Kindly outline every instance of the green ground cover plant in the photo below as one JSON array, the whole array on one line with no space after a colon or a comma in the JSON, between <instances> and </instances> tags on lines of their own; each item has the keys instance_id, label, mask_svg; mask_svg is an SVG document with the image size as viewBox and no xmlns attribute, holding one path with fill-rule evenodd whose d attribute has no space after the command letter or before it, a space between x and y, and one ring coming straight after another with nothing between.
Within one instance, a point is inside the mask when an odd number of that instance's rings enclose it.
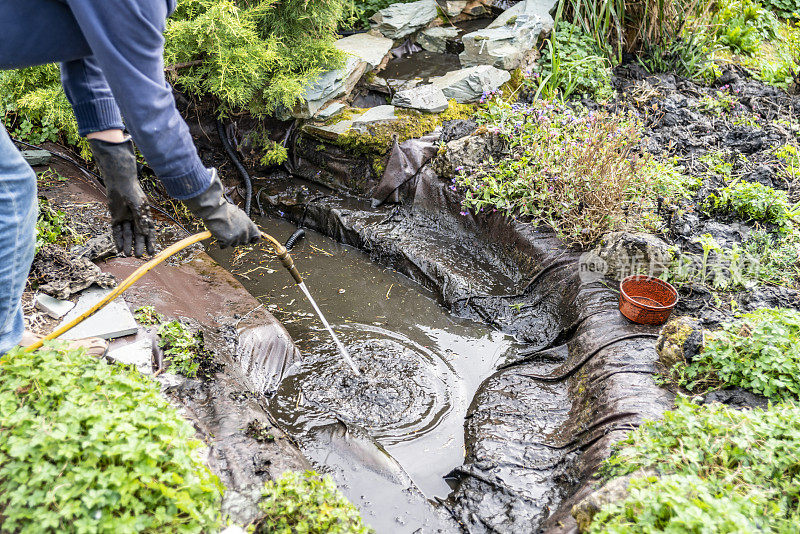
<instances>
[{"instance_id":1,"label":"green ground cover plant","mask_svg":"<svg viewBox=\"0 0 800 534\"><path fill-rule=\"evenodd\" d=\"M701 32L685 31L679 36L672 39L646 43L639 61L647 71L654 74L667 72L676 74L698 82L711 81L719 75L719 69L712 61L712 44L707 36Z\"/></svg>"},{"instance_id":2,"label":"green ground cover plant","mask_svg":"<svg viewBox=\"0 0 800 534\"><path fill-rule=\"evenodd\" d=\"M744 315L732 322L723 325L722 329L708 334L706 344L702 352L689 363L679 364L671 370L671 375L680 385L693 392L700 392L733 386L737 386L765 396L775 401L790 400L800 400L800 312L791 309L765 308Z\"/></svg>"},{"instance_id":3,"label":"green ground cover plant","mask_svg":"<svg viewBox=\"0 0 800 534\"><path fill-rule=\"evenodd\" d=\"M68 217L62 210L52 207L45 197L38 197L38 207L39 211L36 224L36 250L47 244L57 244L67 248L83 242L84 237L73 228L68 222Z\"/></svg>"},{"instance_id":4,"label":"green ground cover plant","mask_svg":"<svg viewBox=\"0 0 800 534\"><path fill-rule=\"evenodd\" d=\"M777 37L779 24L776 15L762 6L759 2L752 0L725 0L716 2L716 9L711 22L715 38L717 43L730 49L736 53L751 55L756 52L762 41Z\"/></svg>"},{"instance_id":5,"label":"green ground cover plant","mask_svg":"<svg viewBox=\"0 0 800 534\"><path fill-rule=\"evenodd\" d=\"M703 254L681 254L674 257L665 273L665 279L674 285L700 284L715 292L749 289L761 284L780 286L796 289L800 284L800 238L795 231L780 236L763 229L753 229L742 244L735 244L728 248L723 248L709 233L698 236L693 241L701 246Z\"/></svg>"},{"instance_id":6,"label":"green ground cover plant","mask_svg":"<svg viewBox=\"0 0 800 534\"><path fill-rule=\"evenodd\" d=\"M527 80L534 85L535 93L547 99L559 97L566 99L573 95L590 98L599 101L609 100L614 94L611 84L611 64L594 39L579 27L561 20L555 28L551 36L545 43L538 65L539 69Z\"/></svg>"},{"instance_id":7,"label":"green ground cover plant","mask_svg":"<svg viewBox=\"0 0 800 534\"><path fill-rule=\"evenodd\" d=\"M795 19L800 18L800 0L761 0L761 3L783 19Z\"/></svg>"},{"instance_id":8,"label":"green ground cover plant","mask_svg":"<svg viewBox=\"0 0 800 534\"><path fill-rule=\"evenodd\" d=\"M56 344L48 344L44 348L28 353L16 348L0 358L0 426L3 436L0 442L0 531L12 533L114 533L164 532L185 533L214 532L220 526L219 505L222 489L218 479L197 459L201 442L195 439L193 430L160 395L158 384L121 366L110 365L86 354L83 350L69 351Z\"/></svg>"},{"instance_id":9,"label":"green ground cover plant","mask_svg":"<svg viewBox=\"0 0 800 534\"><path fill-rule=\"evenodd\" d=\"M762 229L752 231L743 244L742 248L744 253L755 259L754 264L758 265L757 278L762 283L793 288L800 288L800 235L796 232L791 232L785 235L774 235Z\"/></svg>"},{"instance_id":10,"label":"green ground cover plant","mask_svg":"<svg viewBox=\"0 0 800 534\"><path fill-rule=\"evenodd\" d=\"M164 316L157 312L154 306L147 305L138 307L134 313L135 320L144 326L160 326L164 321Z\"/></svg>"},{"instance_id":11,"label":"green ground cover plant","mask_svg":"<svg viewBox=\"0 0 800 534\"><path fill-rule=\"evenodd\" d=\"M329 475L321 476L311 470L304 473L290 471L282 475L278 480L267 482L263 490L259 508L266 515L257 523L256 532L263 534L293 534L297 533L316 534L365 534L373 532L363 521L358 511L337 488Z\"/></svg>"},{"instance_id":12,"label":"green ground cover plant","mask_svg":"<svg viewBox=\"0 0 800 534\"><path fill-rule=\"evenodd\" d=\"M720 404L700 407L683 398L679 398L675 409L665 413L663 420L646 422L616 446L615 452L602 468L604 475L610 478L648 469L655 474L634 477L629 487L629 496L622 501L605 506L595 517L590 530L593 534L670 532L693 533L733 533L750 532L783 533L793 532L800 523L800 475L797 452L800 448L800 408L794 404L775 404L766 409L735 410Z\"/></svg>"},{"instance_id":13,"label":"green ground cover plant","mask_svg":"<svg viewBox=\"0 0 800 534\"><path fill-rule=\"evenodd\" d=\"M582 113L557 102L537 101L531 105L511 104L500 99L492 99L479 117L488 129L507 138L510 153L500 160L485 160L478 169L461 170L454 183L464 194L463 207L476 212L496 210L510 216L521 216L554 228L565 242L588 246L605 233L640 223L653 213L658 190L663 193L690 183L673 172L660 172L667 164L656 164L640 152L641 126L629 117L600 112Z\"/></svg>"},{"instance_id":14,"label":"green ground cover plant","mask_svg":"<svg viewBox=\"0 0 800 534\"><path fill-rule=\"evenodd\" d=\"M12 136L38 145L46 141L63 143L78 146L85 157L89 154L88 143L78 135L78 127L70 106L61 88L59 69L55 64L47 65L11 71L0 71L0 118Z\"/></svg>"},{"instance_id":15,"label":"green ground cover plant","mask_svg":"<svg viewBox=\"0 0 800 534\"><path fill-rule=\"evenodd\" d=\"M164 350L164 355L168 357L170 364L168 370L190 378L197 378L201 359L208 357L201 335L193 332L186 326L179 321L174 320L167 322L162 322L158 328L159 344Z\"/></svg>"},{"instance_id":16,"label":"green ground cover plant","mask_svg":"<svg viewBox=\"0 0 800 534\"><path fill-rule=\"evenodd\" d=\"M729 213L748 221L764 222L776 225L783 232L789 232L793 227L793 220L796 215L796 207L789 203L787 193L756 182L737 181L732 184L721 189L715 193L709 194L703 205L704 209L713 212Z\"/></svg>"}]
</instances>

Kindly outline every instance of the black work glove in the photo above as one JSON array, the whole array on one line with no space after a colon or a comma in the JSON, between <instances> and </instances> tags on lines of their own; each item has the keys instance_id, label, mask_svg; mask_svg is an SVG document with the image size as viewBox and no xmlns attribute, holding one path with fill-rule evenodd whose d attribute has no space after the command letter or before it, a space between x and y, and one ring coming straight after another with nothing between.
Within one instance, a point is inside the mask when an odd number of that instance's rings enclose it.
<instances>
[{"instance_id":1,"label":"black work glove","mask_svg":"<svg viewBox=\"0 0 800 534\"><path fill-rule=\"evenodd\" d=\"M105 183L109 211L112 219L112 232L117 251L129 257L132 253L139 258L146 252L150 255L154 254L155 233L153 220L147 198L138 181L136 160L132 141L129 139L121 143L111 143L97 139L89 139L89 143Z\"/></svg>"},{"instance_id":2,"label":"black work glove","mask_svg":"<svg viewBox=\"0 0 800 534\"><path fill-rule=\"evenodd\" d=\"M208 189L199 195L183 201L187 208L195 215L202 219L206 227L218 241L221 248L257 242L260 238L260 230L246 214L239 208L225 199L223 195L223 188L215 169L210 169L212 176L212 182Z\"/></svg>"}]
</instances>

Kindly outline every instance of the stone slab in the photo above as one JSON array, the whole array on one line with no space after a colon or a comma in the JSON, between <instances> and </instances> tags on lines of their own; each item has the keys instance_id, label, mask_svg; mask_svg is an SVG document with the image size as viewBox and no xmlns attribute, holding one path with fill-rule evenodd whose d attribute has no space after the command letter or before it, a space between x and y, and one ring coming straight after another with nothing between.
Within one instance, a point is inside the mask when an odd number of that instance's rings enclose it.
<instances>
[{"instance_id":1,"label":"stone slab","mask_svg":"<svg viewBox=\"0 0 800 534\"><path fill-rule=\"evenodd\" d=\"M433 84L429 84L411 89L397 92L392 99L392 104L396 106L410 108L431 113L438 113L448 109L448 100L441 89Z\"/></svg>"},{"instance_id":2,"label":"stone slab","mask_svg":"<svg viewBox=\"0 0 800 534\"><path fill-rule=\"evenodd\" d=\"M128 306L123 299L118 297L96 313L61 336L60 339L79 339L89 337L100 337L106 339L111 339L137 333L138 326ZM76 305L63 319L59 327L66 324L86 311L112 291L112 289L90 288L81 293Z\"/></svg>"},{"instance_id":3,"label":"stone slab","mask_svg":"<svg viewBox=\"0 0 800 534\"><path fill-rule=\"evenodd\" d=\"M536 52L536 46L542 35L550 32L553 28L554 22L550 12L556 0L523 0L507 10L491 23L487 28L466 34L461 38L465 49L459 56L462 65L466 67L481 65L489 65L506 70L512 70L523 66Z\"/></svg>"},{"instance_id":4,"label":"stone slab","mask_svg":"<svg viewBox=\"0 0 800 534\"><path fill-rule=\"evenodd\" d=\"M317 113L316 118L319 120L326 120L336 115L342 111L345 107L344 103L335 102L328 105L319 111Z\"/></svg>"},{"instance_id":5,"label":"stone slab","mask_svg":"<svg viewBox=\"0 0 800 534\"><path fill-rule=\"evenodd\" d=\"M55 319L61 318L75 306L75 303L65 300L60 300L43 293L38 293L35 298L35 307Z\"/></svg>"},{"instance_id":6,"label":"stone slab","mask_svg":"<svg viewBox=\"0 0 800 534\"><path fill-rule=\"evenodd\" d=\"M350 93L355 85L367 70L368 63L356 56L348 55L342 68L322 73L317 77L306 92L305 99L292 110L291 115L296 118L312 118L323 107L329 102Z\"/></svg>"},{"instance_id":7,"label":"stone slab","mask_svg":"<svg viewBox=\"0 0 800 534\"><path fill-rule=\"evenodd\" d=\"M370 108L364 113L353 119L352 126L355 128L363 127L369 124L379 123L396 120L397 118L395 113L396 109L394 105L383 105Z\"/></svg>"},{"instance_id":8,"label":"stone slab","mask_svg":"<svg viewBox=\"0 0 800 534\"><path fill-rule=\"evenodd\" d=\"M389 39L397 40L412 34L434 20L438 14L436 1L432 0L420 0L416 2L393 4L377 12L371 17L372 27Z\"/></svg>"},{"instance_id":9,"label":"stone slab","mask_svg":"<svg viewBox=\"0 0 800 534\"><path fill-rule=\"evenodd\" d=\"M416 38L416 42L425 50L436 53L445 53L447 49L447 45L448 41L453 41L457 39L459 33L459 29L455 27L435 27L421 31Z\"/></svg>"},{"instance_id":10,"label":"stone slab","mask_svg":"<svg viewBox=\"0 0 800 534\"><path fill-rule=\"evenodd\" d=\"M50 152L43 150L25 150L20 152L23 157L29 165L33 166L37 166L46 165L50 162L51 156Z\"/></svg>"},{"instance_id":11,"label":"stone slab","mask_svg":"<svg viewBox=\"0 0 800 534\"><path fill-rule=\"evenodd\" d=\"M489 65L481 65L450 72L440 77L435 77L430 80L432 84L441 89L446 98L455 100L460 103L470 103L479 101L484 94L497 90L511 77L508 72Z\"/></svg>"},{"instance_id":12,"label":"stone slab","mask_svg":"<svg viewBox=\"0 0 800 534\"><path fill-rule=\"evenodd\" d=\"M133 365L143 374L151 375L153 373L152 358L152 340L148 336L115 349L109 351L106 357L113 362L128 365Z\"/></svg>"},{"instance_id":13,"label":"stone slab","mask_svg":"<svg viewBox=\"0 0 800 534\"><path fill-rule=\"evenodd\" d=\"M387 38L373 35L366 33L360 33L342 38L335 42L336 48L349 55L358 57L369 65L369 71L380 65L393 46L393 41Z\"/></svg>"}]
</instances>

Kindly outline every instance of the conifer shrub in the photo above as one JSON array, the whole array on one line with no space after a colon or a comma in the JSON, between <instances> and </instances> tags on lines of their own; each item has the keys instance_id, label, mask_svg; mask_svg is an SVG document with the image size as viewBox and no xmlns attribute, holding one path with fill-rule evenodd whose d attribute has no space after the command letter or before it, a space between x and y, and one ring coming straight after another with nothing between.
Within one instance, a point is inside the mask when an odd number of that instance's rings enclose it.
<instances>
[{"instance_id":1,"label":"conifer shrub","mask_svg":"<svg viewBox=\"0 0 800 534\"><path fill-rule=\"evenodd\" d=\"M0 358L0 532L25 533L114 533L163 532L186 533L215 532L219 526L219 504L222 486L197 457L202 443L194 438L194 431L161 396L157 384L121 366L111 365L86 354L84 350L68 351L55 344L31 352L14 349Z\"/></svg>"}]
</instances>

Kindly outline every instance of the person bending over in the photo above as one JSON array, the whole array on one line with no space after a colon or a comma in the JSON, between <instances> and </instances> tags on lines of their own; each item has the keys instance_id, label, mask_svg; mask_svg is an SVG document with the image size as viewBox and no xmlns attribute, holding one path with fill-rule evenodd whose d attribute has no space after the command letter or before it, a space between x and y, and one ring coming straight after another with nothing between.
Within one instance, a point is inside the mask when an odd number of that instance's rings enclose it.
<instances>
[{"instance_id":1,"label":"person bending over","mask_svg":"<svg viewBox=\"0 0 800 534\"><path fill-rule=\"evenodd\" d=\"M170 86L164 76L163 54L165 21L175 8L176 0L1 0L0 5L0 69L10 69L59 62L62 85L76 117L80 135L86 136L105 183L114 240L119 253L138 256L154 253L154 226L148 202L137 178L134 141L172 198L181 200L193 214L201 218L222 247L257 242L261 232L240 208L226 201L215 169L206 168L201 162L186 125L178 113ZM0 122L0 355L8 351L23 340L24 326L21 298L34 254L37 211L36 176L12 142L4 126Z\"/></svg>"}]
</instances>

